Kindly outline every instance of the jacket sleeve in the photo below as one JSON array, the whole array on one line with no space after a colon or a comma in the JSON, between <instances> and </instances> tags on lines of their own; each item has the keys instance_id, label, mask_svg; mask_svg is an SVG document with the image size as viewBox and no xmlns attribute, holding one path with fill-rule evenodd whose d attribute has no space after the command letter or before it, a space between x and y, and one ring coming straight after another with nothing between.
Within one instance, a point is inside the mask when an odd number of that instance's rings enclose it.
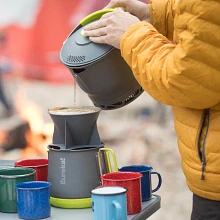
<instances>
[{"instance_id":1,"label":"jacket sleeve","mask_svg":"<svg viewBox=\"0 0 220 220\"><path fill-rule=\"evenodd\" d=\"M220 102L220 63L219 59L220 55L220 16L218 16L220 9L220 5L218 2L201 0L192 0L190 1L181 1L179 8L179 12L177 20L175 19L177 29L175 30L178 34L178 44L173 43L160 33L150 24L146 22L141 22L130 27L121 39L121 53L125 60L131 68L135 77L144 90L148 92L154 99L167 105L200 109L212 107ZM166 2L163 0L154 0L160 2ZM196 6L199 10L194 11ZM207 2L210 3L208 8ZM199 19L194 18L199 16Z\"/></svg>"},{"instance_id":2,"label":"jacket sleeve","mask_svg":"<svg viewBox=\"0 0 220 220\"><path fill-rule=\"evenodd\" d=\"M172 40L173 38L174 25L174 21L176 6L178 2L178 0L151 0L149 5L150 7L150 17L151 23L158 31L160 33L167 37L168 39Z\"/></svg>"}]
</instances>

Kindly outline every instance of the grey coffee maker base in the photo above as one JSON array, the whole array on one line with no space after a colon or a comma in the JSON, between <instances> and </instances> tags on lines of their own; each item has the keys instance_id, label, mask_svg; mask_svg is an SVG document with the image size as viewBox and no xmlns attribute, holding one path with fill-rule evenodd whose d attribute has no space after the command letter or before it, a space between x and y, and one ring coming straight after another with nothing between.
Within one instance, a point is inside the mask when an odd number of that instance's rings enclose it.
<instances>
[{"instance_id":1,"label":"grey coffee maker base","mask_svg":"<svg viewBox=\"0 0 220 220\"><path fill-rule=\"evenodd\" d=\"M63 209L52 207L51 208L51 216L46 219L50 220L50 219L54 220L73 219L74 216L74 219L87 220L91 220L92 218L92 212L91 208L87 209ZM160 209L161 205L161 200L160 196L156 195L153 195L151 200L142 203L142 211L139 213L135 215L128 215L128 216L127 220L144 220L148 218L152 215L158 210ZM0 219L9 220L19 220L18 215L17 213L13 214L3 213L0 212ZM0 160L0 169L4 168L13 167L14 165L14 161L8 160Z\"/></svg>"}]
</instances>

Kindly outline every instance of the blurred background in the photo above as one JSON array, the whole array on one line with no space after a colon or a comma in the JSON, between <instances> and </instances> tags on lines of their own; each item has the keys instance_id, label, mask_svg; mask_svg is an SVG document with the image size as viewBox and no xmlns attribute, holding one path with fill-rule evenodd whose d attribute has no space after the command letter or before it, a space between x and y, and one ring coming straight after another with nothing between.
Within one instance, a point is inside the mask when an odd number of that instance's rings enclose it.
<instances>
[{"instance_id":1,"label":"blurred background","mask_svg":"<svg viewBox=\"0 0 220 220\"><path fill-rule=\"evenodd\" d=\"M47 157L47 145L51 142L53 131L53 124L47 112L48 108L59 106L72 106L74 99L74 80L71 74L61 63L59 57L59 52L66 37L82 18L93 12L107 6L108 0L0 0L0 160L17 160L22 158ZM186 185L184 176L181 169L180 160L173 123L171 108L160 104L151 98L148 94L144 93L136 100L127 106L117 110L101 112L97 122L100 136L106 147L112 148L116 153L119 165L142 164L151 165L156 171L161 173L163 180L162 188L157 192L162 198L162 208L149 219L154 220L186 220L190 218L192 196ZM93 105L88 97L77 86L76 91L76 105ZM156 186L157 179L153 179L153 187Z\"/></svg>"}]
</instances>

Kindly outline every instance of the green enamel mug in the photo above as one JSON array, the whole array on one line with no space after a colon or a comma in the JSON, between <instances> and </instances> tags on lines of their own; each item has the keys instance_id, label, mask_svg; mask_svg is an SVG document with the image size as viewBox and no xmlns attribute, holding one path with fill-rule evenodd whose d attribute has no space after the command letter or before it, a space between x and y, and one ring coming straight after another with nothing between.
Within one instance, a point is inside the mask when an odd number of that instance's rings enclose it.
<instances>
[{"instance_id":1,"label":"green enamel mug","mask_svg":"<svg viewBox=\"0 0 220 220\"><path fill-rule=\"evenodd\" d=\"M11 213L16 213L17 211L17 200L15 184L23 182L35 181L35 176L36 170L35 170L31 168L15 168L11 167L13 168L1 169L0 172L0 212Z\"/></svg>"}]
</instances>

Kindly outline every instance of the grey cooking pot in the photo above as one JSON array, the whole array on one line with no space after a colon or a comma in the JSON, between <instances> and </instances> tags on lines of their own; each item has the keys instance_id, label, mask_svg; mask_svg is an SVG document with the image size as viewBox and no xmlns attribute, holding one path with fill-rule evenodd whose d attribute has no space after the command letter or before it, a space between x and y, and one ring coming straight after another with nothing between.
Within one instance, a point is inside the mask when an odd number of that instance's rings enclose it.
<instances>
[{"instance_id":1,"label":"grey cooking pot","mask_svg":"<svg viewBox=\"0 0 220 220\"><path fill-rule=\"evenodd\" d=\"M99 19L104 14L112 11L115 9L104 9L91 14L81 21L79 25L72 31L65 41L60 53L60 58L63 64L69 69L79 86L89 97L95 106L99 107L104 110L116 109L124 106L136 99L143 91L142 87L137 82L130 68L121 55L120 50L117 49L109 45L103 44L97 44L90 41L89 38L83 35L83 30L84 26Z\"/></svg>"},{"instance_id":2,"label":"grey cooking pot","mask_svg":"<svg viewBox=\"0 0 220 220\"><path fill-rule=\"evenodd\" d=\"M81 145L78 150L76 146L74 149L62 149L58 146L50 145L48 147L48 181L52 183L50 194L52 197L66 199L72 199L91 198L91 190L95 188L101 184L100 175L108 172L113 170L109 160L104 155L100 156L101 151L100 149L104 148L104 143L103 145L90 147L92 146L82 148ZM117 165L118 164L114 165L114 170ZM115 155L112 156L115 157Z\"/></svg>"}]
</instances>

